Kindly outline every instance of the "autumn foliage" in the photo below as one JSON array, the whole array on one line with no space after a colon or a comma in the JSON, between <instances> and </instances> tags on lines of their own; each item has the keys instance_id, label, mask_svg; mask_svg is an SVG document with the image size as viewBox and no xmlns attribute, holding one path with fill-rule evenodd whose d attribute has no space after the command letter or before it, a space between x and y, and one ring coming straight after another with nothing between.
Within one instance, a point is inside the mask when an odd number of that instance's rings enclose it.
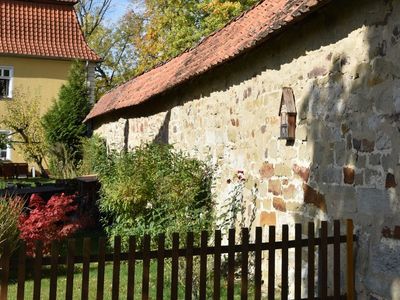
<instances>
[{"instance_id":1,"label":"autumn foliage","mask_svg":"<svg viewBox=\"0 0 400 300\"><path fill-rule=\"evenodd\" d=\"M39 195L33 194L29 200L28 213L21 215L19 221L20 238L26 242L28 255L33 255L35 250L35 241L41 241L43 244L43 253L47 255L50 251L52 241L59 241L65 238L69 237L82 227L82 225L78 218L76 218L76 213L78 208L75 195L68 195L62 194L52 196L48 202L46 203Z\"/></svg>"}]
</instances>

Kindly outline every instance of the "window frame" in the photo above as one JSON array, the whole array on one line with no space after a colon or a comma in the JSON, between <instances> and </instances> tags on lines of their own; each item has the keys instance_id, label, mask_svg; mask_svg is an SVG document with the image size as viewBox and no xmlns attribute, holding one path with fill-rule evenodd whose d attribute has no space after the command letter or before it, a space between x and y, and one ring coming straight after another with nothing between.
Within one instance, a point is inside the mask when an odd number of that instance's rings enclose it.
<instances>
[{"instance_id":1,"label":"window frame","mask_svg":"<svg viewBox=\"0 0 400 300\"><path fill-rule=\"evenodd\" d=\"M7 76L0 76L0 79L8 79L10 80L9 84L8 95L4 97L1 97L0 95L0 100L5 99L11 99L13 95L13 87L14 71L14 67L12 66L4 66L0 65L0 70L8 70L10 73L10 75L6 77Z\"/></svg>"},{"instance_id":2,"label":"window frame","mask_svg":"<svg viewBox=\"0 0 400 300\"><path fill-rule=\"evenodd\" d=\"M7 161L7 160L11 161L11 146L9 145L8 144L6 149L0 149L0 151L2 151L6 150L6 155L5 159L2 159L0 155L0 161ZM11 131L10 130L6 130L0 129L0 133L6 134L10 135L11 133Z\"/></svg>"}]
</instances>

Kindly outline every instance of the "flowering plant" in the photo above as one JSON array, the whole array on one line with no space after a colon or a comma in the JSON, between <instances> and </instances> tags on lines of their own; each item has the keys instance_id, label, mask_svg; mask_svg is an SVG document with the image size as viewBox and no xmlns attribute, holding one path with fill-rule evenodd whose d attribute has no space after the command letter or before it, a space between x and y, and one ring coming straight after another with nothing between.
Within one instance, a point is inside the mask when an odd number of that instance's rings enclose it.
<instances>
[{"instance_id":1,"label":"flowering plant","mask_svg":"<svg viewBox=\"0 0 400 300\"><path fill-rule=\"evenodd\" d=\"M58 241L70 236L82 227L79 220L73 218L73 216L77 211L78 206L75 202L76 195L68 195L62 194L52 196L48 202L46 203L39 195L33 194L29 201L29 212L20 216L19 221L20 238L26 242L28 255L34 256L35 248L35 241L41 241L43 244L43 252L47 255L50 251L52 241Z\"/></svg>"}]
</instances>

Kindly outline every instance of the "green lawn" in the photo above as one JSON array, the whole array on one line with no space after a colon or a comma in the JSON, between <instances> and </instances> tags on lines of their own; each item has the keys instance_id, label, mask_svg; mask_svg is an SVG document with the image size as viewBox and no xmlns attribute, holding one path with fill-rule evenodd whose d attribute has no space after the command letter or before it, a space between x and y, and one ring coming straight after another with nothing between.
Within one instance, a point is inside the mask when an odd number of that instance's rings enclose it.
<instances>
[{"instance_id":1,"label":"green lawn","mask_svg":"<svg viewBox=\"0 0 400 300\"><path fill-rule=\"evenodd\" d=\"M89 299L96 299L97 275L97 263L92 263L90 267L89 290ZM112 281L112 274L113 270L112 263L106 265L105 273L104 296L105 300L111 299ZM126 263L122 263L120 270L120 299L126 298L127 288L127 280L128 276ZM77 265L75 270L73 294L73 299L81 299L81 266ZM142 265L141 261L136 264L135 281L135 299L141 299ZM150 288L150 299L155 299L156 295L156 276L157 267L156 262L151 263ZM57 291L57 299L65 299L65 294L66 280L65 275L60 275L58 278ZM166 268L164 278L164 299L170 299L170 283L169 268ZM48 299L49 295L49 278L44 278L41 282L41 299ZM27 279L25 286L25 299L32 299L33 291L33 279ZM16 299L17 285L14 281L9 284L8 299ZM221 299L226 298L226 285L225 281L221 281ZM235 299L240 299L240 281L237 281L235 288ZM184 299L184 288L181 284L179 287L179 299ZM212 282L210 278L207 286L212 287ZM250 288L249 297L252 295L252 288ZM48 272L44 271L45 275Z\"/></svg>"},{"instance_id":2,"label":"green lawn","mask_svg":"<svg viewBox=\"0 0 400 300\"><path fill-rule=\"evenodd\" d=\"M37 178L22 178L20 179L0 179L0 189L2 189L6 188L7 184L7 183L20 184L25 186L35 187L37 182L41 184L51 183L55 183L55 180L53 179Z\"/></svg>"}]
</instances>

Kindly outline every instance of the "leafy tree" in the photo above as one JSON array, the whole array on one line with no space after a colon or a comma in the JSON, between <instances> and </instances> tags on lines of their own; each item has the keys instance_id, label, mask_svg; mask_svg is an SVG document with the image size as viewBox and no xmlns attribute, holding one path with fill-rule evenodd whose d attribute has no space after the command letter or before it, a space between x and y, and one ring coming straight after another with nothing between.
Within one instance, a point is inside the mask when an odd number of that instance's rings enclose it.
<instances>
[{"instance_id":1,"label":"leafy tree","mask_svg":"<svg viewBox=\"0 0 400 300\"><path fill-rule=\"evenodd\" d=\"M54 145L60 143L64 145L72 156L76 161L80 159L81 140L86 134L86 127L83 123L84 119L89 112L91 107L86 80L86 73L83 63L75 62L71 68L67 83L61 87L57 101L55 101L49 111L43 116L43 123L45 130L47 140L50 145Z\"/></svg>"},{"instance_id":2,"label":"leafy tree","mask_svg":"<svg viewBox=\"0 0 400 300\"><path fill-rule=\"evenodd\" d=\"M40 116L39 101L37 97L28 96L20 90L16 90L12 101L6 101L6 113L2 117L4 127L10 129L12 132L12 139L10 143L21 150L26 161L35 163L39 168L43 176L47 176L44 166L46 151L44 130L40 120Z\"/></svg>"},{"instance_id":3,"label":"leafy tree","mask_svg":"<svg viewBox=\"0 0 400 300\"><path fill-rule=\"evenodd\" d=\"M145 7L143 15L143 25L135 45L138 55L138 59L136 73L140 73L158 64L178 55L185 50L195 45L201 38L222 27L233 18L256 3L256 0L225 1L223 0L207 0L203 1L197 0L144 0Z\"/></svg>"}]
</instances>

